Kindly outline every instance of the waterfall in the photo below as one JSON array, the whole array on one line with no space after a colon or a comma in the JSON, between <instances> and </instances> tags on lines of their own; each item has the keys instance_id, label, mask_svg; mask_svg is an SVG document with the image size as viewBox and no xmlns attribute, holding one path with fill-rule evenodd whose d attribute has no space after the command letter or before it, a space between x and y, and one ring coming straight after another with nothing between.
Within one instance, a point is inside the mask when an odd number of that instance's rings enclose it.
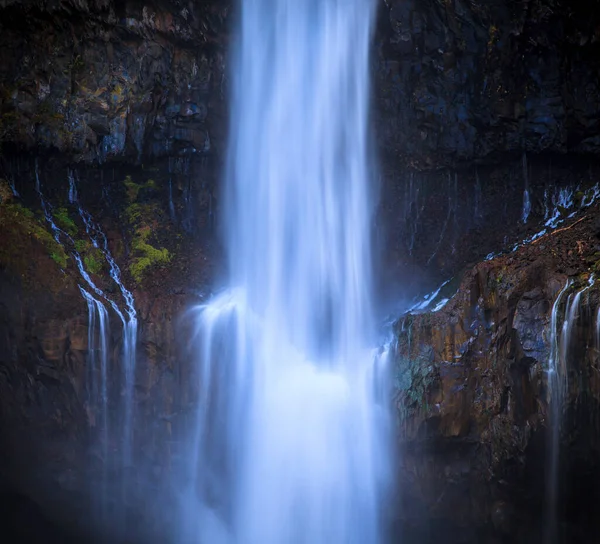
<instances>
[{"instance_id":1,"label":"waterfall","mask_svg":"<svg viewBox=\"0 0 600 544\"><path fill-rule=\"evenodd\" d=\"M531 204L529 186L529 174L528 169L527 158L526 153L523 153L522 160L522 164L524 184L522 219L523 223L526 224L528 220L531 210Z\"/></svg>"},{"instance_id":2,"label":"waterfall","mask_svg":"<svg viewBox=\"0 0 600 544\"><path fill-rule=\"evenodd\" d=\"M553 544L560 541L558 520L559 514L560 460L560 436L562 425L562 415L568 393L568 360L570 343L573 327L577 320L579 315L581 296L595 283L594 275L591 275L587 286L574 293L569 294L566 301L563 324L559 331L558 320L559 308L564 295L573 284L570 279L557 296L551 310L550 351L548 367L548 386L550 397L549 458L547 474L546 531L544 542L548 544Z\"/></svg>"},{"instance_id":3,"label":"waterfall","mask_svg":"<svg viewBox=\"0 0 600 544\"><path fill-rule=\"evenodd\" d=\"M183 542L210 544L228 543L245 544L375 544L381 540L380 508L383 483L389 479L384 433L387 420L381 376L385 374L387 351L376 352L371 306L370 233L371 208L367 132L369 43L374 4L369 0L246 0L241 7L241 40L235 56L235 79L224 214L229 272L229 288L196 312L199 380L196 432L192 440L184 504Z\"/></svg>"},{"instance_id":4,"label":"waterfall","mask_svg":"<svg viewBox=\"0 0 600 544\"><path fill-rule=\"evenodd\" d=\"M571 287L570 279L558 294L551 311L550 347L550 353L548 367L548 387L550 395L550 421L549 466L547 473L547 489L548 487L546 510L546 529L545 544L552 544L556 536L557 525L556 521L559 472L560 423L562 411L562 397L563 392L561 371L563 367L560 360L558 318L559 307L564 293Z\"/></svg>"},{"instance_id":5,"label":"waterfall","mask_svg":"<svg viewBox=\"0 0 600 544\"><path fill-rule=\"evenodd\" d=\"M106 523L108 495L107 484L107 472L109 424L108 419L108 345L109 317L105 306L88 292L80 286L80 291L88 306L88 353L87 357L88 413L93 428L100 428L95 438L99 440L102 468L101 488L99 493L97 488L91 489L91 496L95 512L101 522Z\"/></svg>"},{"instance_id":6,"label":"waterfall","mask_svg":"<svg viewBox=\"0 0 600 544\"><path fill-rule=\"evenodd\" d=\"M115 303L111 301L111 305L119 317L123 327L123 341L122 360L124 391L122 413L122 468L127 470L133 466L133 448L134 394L138 324L137 314L133 295L126 287L121 278L121 271L110 251L107 238L99 224L95 222L79 201L77 195L76 177L73 171L69 171L69 199L72 204L76 204L80 217L83 222L88 236L94 247L101 250L109 267L110 276L119 289L125 306L125 314L121 311ZM124 477L122 483L122 493L125 501L129 491L130 483L128 479ZM124 516L122 522L126 523ZM105 463L109 460L105 459Z\"/></svg>"},{"instance_id":7,"label":"waterfall","mask_svg":"<svg viewBox=\"0 0 600 544\"><path fill-rule=\"evenodd\" d=\"M69 201L77 204L79 214L84 224L88 235L94 247L101 249L104 256L109 266L110 276L118 287L124 301L127 317L122 312L117 311L123 325L123 363L125 388L124 409L124 434L123 451L125 466L130 466L132 462L132 453L133 397L136 357L138 319L133 295L122 282L120 269L109 250L107 238L99 224L95 223L90 215L82 206L78 200L74 173L70 170L69 175L70 186L69 197L74 194L74 199Z\"/></svg>"},{"instance_id":8,"label":"waterfall","mask_svg":"<svg viewBox=\"0 0 600 544\"><path fill-rule=\"evenodd\" d=\"M121 271L109 250L107 238L101 228L79 202L75 173L68 170L69 189L67 198L71 204L76 205L87 234L93 246L101 250L109 266L110 276L119 289L126 309L122 311L117 303L98 287L85 268L84 261L77 249L77 244L71 235L60 228L53 219L52 206L45 200L42 190L37 159L35 165L36 190L39 197L44 215L56 241L66 248L75 261L78 271L86 287L79 285L80 291L88 306L89 321L88 326L88 384L89 390L88 409L92 410L93 418L99 411L101 422L95 421L94 425L100 428L98 439L101 445L103 466L102 491L97 497L97 514L101 516L99 521L106 522L108 502L115 497L109 497L107 475L109 463L113 468L130 469L133 464L133 452L134 389L138 322L133 294L126 288L121 279ZM119 318L123 327L122 367L123 371L123 403L119 419L122 435L120 460L116 459L108 451L109 431L108 408L108 313L102 300L111 308ZM121 483L123 500L126 501L130 491L131 483L128 478L123 477ZM122 524L126 524L126 516L121 509L118 515ZM98 319L96 328L96 315Z\"/></svg>"}]
</instances>

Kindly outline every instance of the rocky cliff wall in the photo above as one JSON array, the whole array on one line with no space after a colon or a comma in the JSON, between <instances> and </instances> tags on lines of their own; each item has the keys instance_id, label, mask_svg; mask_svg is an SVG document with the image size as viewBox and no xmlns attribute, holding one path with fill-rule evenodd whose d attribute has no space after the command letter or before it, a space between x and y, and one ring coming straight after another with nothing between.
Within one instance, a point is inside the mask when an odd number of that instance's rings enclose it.
<instances>
[{"instance_id":1,"label":"rocky cliff wall","mask_svg":"<svg viewBox=\"0 0 600 544\"><path fill-rule=\"evenodd\" d=\"M550 407L558 401L548 381L550 359L563 360L566 394L561 410L562 425L560 447L561 492L558 513L564 541L593 542L598 529L594 516L600 472L598 467L600 384L598 380L598 311L600 302L597 278L600 237L598 219L600 210L595 206L562 228L541 237L512 253L479 264L465 274L449 302L437 312L408 314L395 324L394 372L396 416L403 449L399 469L403 519L399 523L409 535L415 526L421 528L416 541L432 542L451 528L456 537L452 542L540 542L547 519L548 475L550 452L549 431L554 422ZM559 295L556 326L552 331L551 311ZM422 519L433 520L428 532L422 530ZM567 311L578 292L582 293L577 304Z\"/></svg>"},{"instance_id":2,"label":"rocky cliff wall","mask_svg":"<svg viewBox=\"0 0 600 544\"><path fill-rule=\"evenodd\" d=\"M541 0L483 2L459 0L395 0L386 2L380 21L376 93L377 125L381 146L389 156L402 157L404 162L426 169L452 164L496 161L507 154L517 152L598 153L598 105L600 96L597 77L600 42L597 2Z\"/></svg>"},{"instance_id":3,"label":"rocky cliff wall","mask_svg":"<svg viewBox=\"0 0 600 544\"><path fill-rule=\"evenodd\" d=\"M587 271L594 263L594 215L567 231L573 236L544 238L519 253L471 267L482 258L540 232L555 211L562 222L581 205L584 192L598 183L597 142L599 108L597 13L583 2L445 2L381 2L374 54L373 129L380 160L380 205L375 219L383 298L397 300L452 278L460 291L441 312L406 318L398 326L396 397L403 450L399 489L404 489L398 527L421 542L454 533L458 540L481 542L517 532L525 539L541 510L541 497L526 494L541 486L535 460L543 458L547 406L543 366L548 352L548 313L561 281ZM189 418L193 360L185 348L190 334L180 316L209 293L223 266L216 230L227 128L228 50L235 7L224 1L0 1L0 252L0 398L5 481L37 500L75 531L88 524L90 483L98 483L103 460L94 442L96 426L88 401L89 313L78 287L82 280L72 252L78 247L95 282L111 296L118 292L101 257L85 244L85 226L69 194L69 175L77 176L80 203L102 227L126 285L133 293L140 320L136 378L137 448L142 485L128 506L137 526L159 533L175 521L138 513L169 510L155 498L171 497L166 483L174 471ZM117 316L111 312L111 394L117 407L121 397L123 331ZM36 189L36 168L44 198L73 234L74 243L56 247ZM590 289L578 334L590 346L597 295ZM583 444L577 451L592 476L595 445ZM595 362L579 369L587 377ZM531 206L524 220L525 192ZM593 349L582 360L592 361Z\"/></svg>"}]
</instances>

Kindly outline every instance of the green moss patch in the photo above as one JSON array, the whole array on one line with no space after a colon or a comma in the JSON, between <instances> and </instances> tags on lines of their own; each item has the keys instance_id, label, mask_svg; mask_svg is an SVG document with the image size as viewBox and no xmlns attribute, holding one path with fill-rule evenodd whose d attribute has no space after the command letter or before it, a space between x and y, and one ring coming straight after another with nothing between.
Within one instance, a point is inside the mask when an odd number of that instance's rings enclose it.
<instances>
[{"instance_id":1,"label":"green moss patch","mask_svg":"<svg viewBox=\"0 0 600 544\"><path fill-rule=\"evenodd\" d=\"M127 197L130 203L136 202L140 197L141 192L145 193L154 191L157 187L155 182L153 179L149 179L144 183L137 183L133 181L132 177L128 175L123 182L125 186L127 194Z\"/></svg>"},{"instance_id":2,"label":"green moss patch","mask_svg":"<svg viewBox=\"0 0 600 544\"><path fill-rule=\"evenodd\" d=\"M53 217L56 223L63 231L67 233L71 236L75 236L78 230L77 226L74 221L69 215L68 209L64 208L59 208L53 211Z\"/></svg>"},{"instance_id":3,"label":"green moss patch","mask_svg":"<svg viewBox=\"0 0 600 544\"><path fill-rule=\"evenodd\" d=\"M43 245L54 262L61 268L66 268L68 260L68 256L63 246L57 242L52 235L45 227L41 220L36 218L33 212L19 203L9 201L8 203L0 205L0 227L3 232L9 233L0 249L2 260L9 261L17 256L17 254L21 251L17 244L16 238L18 233L34 239Z\"/></svg>"},{"instance_id":4,"label":"green moss patch","mask_svg":"<svg viewBox=\"0 0 600 544\"><path fill-rule=\"evenodd\" d=\"M132 246L135 253L135 257L130 265L129 270L134 279L137 283L141 282L148 271L154 267L168 264L171 260L171 255L167 248L157 248L151 245L148 241L151 234L151 229L147 226L136 229L136 234Z\"/></svg>"}]
</instances>

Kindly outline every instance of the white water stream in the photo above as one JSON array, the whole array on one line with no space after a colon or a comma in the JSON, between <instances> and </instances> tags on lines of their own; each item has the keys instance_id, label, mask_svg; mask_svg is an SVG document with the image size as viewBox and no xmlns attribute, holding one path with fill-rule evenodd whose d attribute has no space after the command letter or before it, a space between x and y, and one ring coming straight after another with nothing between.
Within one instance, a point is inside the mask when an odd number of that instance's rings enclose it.
<instances>
[{"instance_id":1,"label":"white water stream","mask_svg":"<svg viewBox=\"0 0 600 544\"><path fill-rule=\"evenodd\" d=\"M380 499L388 468L384 436L387 416L376 382L385 365L386 351L376 355L372 310L370 237L371 205L367 133L369 47L374 1L361 0L247 0L242 4L240 42L236 50L231 135L224 216L229 267L229 288L197 313L199 348L199 403L194 440L190 451L182 542L209 544L229 543L252 544L375 544L381 540Z\"/></svg>"}]
</instances>

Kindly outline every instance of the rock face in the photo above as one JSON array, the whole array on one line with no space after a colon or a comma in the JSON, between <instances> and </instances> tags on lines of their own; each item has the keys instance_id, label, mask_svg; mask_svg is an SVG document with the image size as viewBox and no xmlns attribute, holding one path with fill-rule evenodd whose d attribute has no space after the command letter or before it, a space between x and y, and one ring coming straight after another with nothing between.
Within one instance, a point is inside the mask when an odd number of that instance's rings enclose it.
<instances>
[{"instance_id":1,"label":"rock face","mask_svg":"<svg viewBox=\"0 0 600 544\"><path fill-rule=\"evenodd\" d=\"M225 126L223 98L226 88L223 53L223 22L228 10L228 4L168 2L151 3L98 1L80 2L66 0L49 4L37 2L3 2L0 6L1 21L0 66L0 140L29 148L39 146L64 152L74 161L101 162L116 160L141 161L163 157L205 153L222 144Z\"/></svg>"},{"instance_id":2,"label":"rock face","mask_svg":"<svg viewBox=\"0 0 600 544\"><path fill-rule=\"evenodd\" d=\"M589 515L597 498L594 487L600 479L597 461L599 432L597 415L600 402L600 383L597 376L598 356L597 315L600 293L594 277L600 244L597 207L573 223L538 239L514 253L479 264L466 273L452 299L438 312L404 316L395 326L395 405L404 453L399 471L404 531L409 531L425 518L437 521L429 534L420 534L417 541L433 541L451 526L459 536L451 542L482 542L494 534L511 542L540 541L543 529L547 491L544 466L549 457L547 428L553 424L549 410L548 366L553 340L557 342L568 371L561 444L561 470L565 477L561 490L559 515L566 541L592 542L598 528ZM566 306L579 290L583 292L572 316L571 330L565 334ZM573 282L557 305L557 327L553 335L550 310L569 277Z\"/></svg>"},{"instance_id":3,"label":"rock face","mask_svg":"<svg viewBox=\"0 0 600 544\"><path fill-rule=\"evenodd\" d=\"M536 541L542 515L548 400L545 367L549 354L549 312L567 277L576 279L573 289L582 289L598 259L594 209L583 209L586 219L569 230L546 236L514 254L472 265L541 231L555 213L562 222L582 206L583 194L598 182L599 15L584 2L485 2L401 0L380 3L374 55L373 130L380 155L380 203L375 217L383 299L397 299L455 278L446 288L459 291L440 312L405 317L396 325L395 398L401 443L396 527L406 541L427 542L456 535L456 542ZM184 311L206 297L223 267L216 230L227 133L228 52L235 9L228 1L0 0L0 495L14 498L23 493L41 504L46 515L62 522L79 537L90 521L89 486L98 484L104 461L95 443L96 414L88 402L90 344L88 309L78 287L84 284L73 255L76 248L95 282L111 296L119 293L106 265L88 241L77 204L69 199L69 178L77 179L78 200L102 229L127 286L133 293L140 320L135 391L137 468L125 467L143 480L129 504L115 503L159 542L177 523L163 515L173 497L168 488L189 423L195 384ZM594 527L583 516L596 501L598 430L595 415L599 390L594 331L598 297L595 286L582 297L580 314L572 334L570 393L562 444L571 510L563 513L566 534L585 542ZM111 402L121 403L123 331L117 316L110 311ZM57 246L43 213L36 184L73 242ZM37 515L35 507L20 498L4 502L23 506L24 517ZM137 532L137 539L150 543L150 535ZM115 470L111 482L124 476Z\"/></svg>"},{"instance_id":4,"label":"rock face","mask_svg":"<svg viewBox=\"0 0 600 544\"><path fill-rule=\"evenodd\" d=\"M598 105L599 89L596 77L600 46L597 16L585 2L569 2L532 0L516 3L503 0L492 4L483 2L424 0L395 0L387 3L381 15L377 95L379 113L377 126L383 148L391 155L400 155L407 163L426 168L493 159L512 152L598 153Z\"/></svg>"},{"instance_id":5,"label":"rock face","mask_svg":"<svg viewBox=\"0 0 600 544\"><path fill-rule=\"evenodd\" d=\"M176 450L187 430L185 426L195 380L190 376L195 361L189 350L190 333L185 311L207 295L217 254L212 241L208 193L187 179L194 171L192 161L183 161L161 171L136 167L116 167L110 171L67 167L57 158L30 160L23 157L10 163L11 183L0 180L0 391L0 426L2 466L0 473L0 493L31 496L51 519L58 522L78 539L87 538L98 510L95 501L108 484L111 508L125 512L134 521L144 512L144 532L134 526L134 537L146 542L159 538L170 522L164 505L162 517L149 515L158 507L158 497L167 500L169 491L163 488L175 469ZM134 378L134 468L109 461L122 458L124 331L120 318L103 297L98 296L80 271L82 266L94 284L125 313L125 307L103 251L92 244L80 209L84 210L106 235L108 248L120 268L122 282L132 291L138 316L136 371ZM108 329L106 333L108 425L104 424L97 395L100 372L98 368L99 323L93 328L80 286L99 299L107 309ZM120 483L125 475L139 483L125 503L120 502ZM64 231L58 243L41 210L41 197L55 224ZM99 440L107 426L108 457ZM72 192L77 192L77 201L70 202Z\"/></svg>"}]
</instances>

